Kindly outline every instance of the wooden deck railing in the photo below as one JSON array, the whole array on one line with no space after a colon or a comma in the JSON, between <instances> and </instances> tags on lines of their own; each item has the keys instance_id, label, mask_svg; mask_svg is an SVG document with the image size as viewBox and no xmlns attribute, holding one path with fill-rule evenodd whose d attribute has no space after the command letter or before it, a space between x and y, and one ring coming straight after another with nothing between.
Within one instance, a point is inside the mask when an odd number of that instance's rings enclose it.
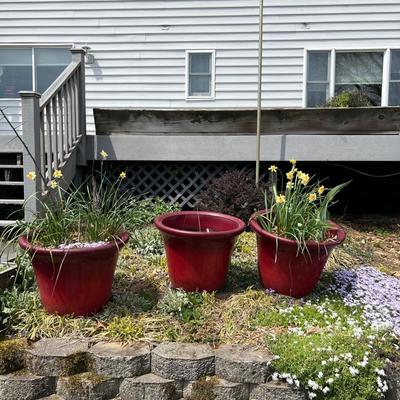
<instances>
[{"instance_id":1,"label":"wooden deck railing","mask_svg":"<svg viewBox=\"0 0 400 400\"><path fill-rule=\"evenodd\" d=\"M85 92L85 66L84 59L85 53L83 49L73 48L72 53L72 61L48 89L42 95L35 92L20 92L22 104L22 127L23 139L27 147L24 151L24 196L26 201L25 208L25 218L30 218L40 210L40 196L48 191L48 187L53 177L54 170L62 170L63 176L61 183L64 187L68 187L75 175L77 165L86 165L86 115ZM37 179L33 181L28 179L27 174L31 171L36 171Z\"/></svg>"}]
</instances>

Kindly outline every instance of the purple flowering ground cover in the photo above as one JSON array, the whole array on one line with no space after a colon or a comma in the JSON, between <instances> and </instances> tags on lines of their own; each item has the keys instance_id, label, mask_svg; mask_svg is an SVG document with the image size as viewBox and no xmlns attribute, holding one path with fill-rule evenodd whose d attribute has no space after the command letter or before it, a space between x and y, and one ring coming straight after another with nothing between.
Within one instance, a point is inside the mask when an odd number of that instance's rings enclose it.
<instances>
[{"instance_id":1,"label":"purple flowering ground cover","mask_svg":"<svg viewBox=\"0 0 400 400\"><path fill-rule=\"evenodd\" d=\"M400 279L383 273L367 266L364 266L356 269L342 269L334 272L335 282L329 285L327 291L340 296L346 304L353 307L360 306L364 307L363 317L366 322L374 328L387 328L393 331L396 335L400 335Z\"/></svg>"}]
</instances>

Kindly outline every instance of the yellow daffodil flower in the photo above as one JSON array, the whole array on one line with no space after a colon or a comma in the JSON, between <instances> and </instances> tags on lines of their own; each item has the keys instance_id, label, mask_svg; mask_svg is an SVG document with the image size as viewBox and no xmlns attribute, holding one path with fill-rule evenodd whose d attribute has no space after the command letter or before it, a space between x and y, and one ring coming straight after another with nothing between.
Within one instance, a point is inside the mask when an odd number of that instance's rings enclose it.
<instances>
[{"instance_id":1,"label":"yellow daffodil flower","mask_svg":"<svg viewBox=\"0 0 400 400\"><path fill-rule=\"evenodd\" d=\"M313 193L309 194L308 198L309 202L314 202L317 198L317 197L316 193Z\"/></svg>"},{"instance_id":2,"label":"yellow daffodil flower","mask_svg":"<svg viewBox=\"0 0 400 400\"><path fill-rule=\"evenodd\" d=\"M286 185L287 189L291 190L289 189L293 189L294 185L294 183L292 182L287 182L287 183Z\"/></svg>"},{"instance_id":3,"label":"yellow daffodil flower","mask_svg":"<svg viewBox=\"0 0 400 400\"><path fill-rule=\"evenodd\" d=\"M325 189L325 188L322 184L318 189L318 193L321 195L324 193Z\"/></svg>"},{"instance_id":4,"label":"yellow daffodil flower","mask_svg":"<svg viewBox=\"0 0 400 400\"><path fill-rule=\"evenodd\" d=\"M276 173L278 169L276 165L272 165L267 169L270 171L274 173Z\"/></svg>"},{"instance_id":5,"label":"yellow daffodil flower","mask_svg":"<svg viewBox=\"0 0 400 400\"><path fill-rule=\"evenodd\" d=\"M294 176L294 173L296 173L292 170L286 173L287 178L289 181L293 180Z\"/></svg>"},{"instance_id":6,"label":"yellow daffodil flower","mask_svg":"<svg viewBox=\"0 0 400 400\"><path fill-rule=\"evenodd\" d=\"M290 162L293 166L294 165L296 164L296 160L294 159L290 159L289 163Z\"/></svg>"},{"instance_id":7,"label":"yellow daffodil flower","mask_svg":"<svg viewBox=\"0 0 400 400\"><path fill-rule=\"evenodd\" d=\"M280 194L282 195L277 195L275 198L276 203L279 204L284 204L286 200L285 195Z\"/></svg>"},{"instance_id":8,"label":"yellow daffodil flower","mask_svg":"<svg viewBox=\"0 0 400 400\"><path fill-rule=\"evenodd\" d=\"M55 178L59 179L63 177L63 175L61 171L61 170L58 169L54 171L53 176Z\"/></svg>"},{"instance_id":9,"label":"yellow daffodil flower","mask_svg":"<svg viewBox=\"0 0 400 400\"><path fill-rule=\"evenodd\" d=\"M51 180L50 182L50 186L52 189L56 189L58 187L58 183L54 180Z\"/></svg>"},{"instance_id":10,"label":"yellow daffodil flower","mask_svg":"<svg viewBox=\"0 0 400 400\"><path fill-rule=\"evenodd\" d=\"M303 173L300 179L301 179L301 183L305 186L307 185L310 179L309 175L307 174L305 174Z\"/></svg>"},{"instance_id":11,"label":"yellow daffodil flower","mask_svg":"<svg viewBox=\"0 0 400 400\"><path fill-rule=\"evenodd\" d=\"M119 175L119 178L122 179L126 179L126 173L125 172L121 172Z\"/></svg>"},{"instance_id":12,"label":"yellow daffodil flower","mask_svg":"<svg viewBox=\"0 0 400 400\"><path fill-rule=\"evenodd\" d=\"M34 171L30 171L26 176L29 180L33 181L35 180L37 176L35 172Z\"/></svg>"},{"instance_id":13,"label":"yellow daffodil flower","mask_svg":"<svg viewBox=\"0 0 400 400\"><path fill-rule=\"evenodd\" d=\"M107 158L108 157L108 153L103 150L100 152L100 156L101 156L103 160Z\"/></svg>"}]
</instances>

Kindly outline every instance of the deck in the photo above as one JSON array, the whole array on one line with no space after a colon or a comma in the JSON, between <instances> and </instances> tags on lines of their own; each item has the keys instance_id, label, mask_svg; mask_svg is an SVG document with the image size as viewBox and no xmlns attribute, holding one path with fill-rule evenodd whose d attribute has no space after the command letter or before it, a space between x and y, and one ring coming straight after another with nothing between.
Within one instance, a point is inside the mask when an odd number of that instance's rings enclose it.
<instances>
[{"instance_id":1,"label":"deck","mask_svg":"<svg viewBox=\"0 0 400 400\"><path fill-rule=\"evenodd\" d=\"M88 136L88 159L97 159L99 150L104 149L109 155L109 160L134 161L250 161L255 159L256 137L256 110L158 110L94 109L97 136ZM396 107L376 108L340 109L265 109L262 114L261 135L261 159L267 161L283 161L294 157L299 160L308 161L400 161L400 108Z\"/></svg>"}]
</instances>

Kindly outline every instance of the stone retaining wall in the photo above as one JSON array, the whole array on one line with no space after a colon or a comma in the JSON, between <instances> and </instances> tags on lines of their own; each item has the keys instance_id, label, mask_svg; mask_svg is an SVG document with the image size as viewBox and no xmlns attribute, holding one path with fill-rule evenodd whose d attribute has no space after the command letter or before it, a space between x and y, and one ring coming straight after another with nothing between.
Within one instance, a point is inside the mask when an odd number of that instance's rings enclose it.
<instances>
[{"instance_id":1,"label":"stone retaining wall","mask_svg":"<svg viewBox=\"0 0 400 400\"><path fill-rule=\"evenodd\" d=\"M286 384L269 380L272 373L270 366L272 358L268 352L240 345L223 345L214 350L209 345L199 344L168 343L155 346L141 343L125 346L115 342L105 342L95 343L80 339L43 339L26 348L20 341L9 341L8 347L0 346L0 400L106 400L110 399L131 400L177 400L181 399L202 400L296 400L305 399L304 393Z\"/></svg>"}]
</instances>

